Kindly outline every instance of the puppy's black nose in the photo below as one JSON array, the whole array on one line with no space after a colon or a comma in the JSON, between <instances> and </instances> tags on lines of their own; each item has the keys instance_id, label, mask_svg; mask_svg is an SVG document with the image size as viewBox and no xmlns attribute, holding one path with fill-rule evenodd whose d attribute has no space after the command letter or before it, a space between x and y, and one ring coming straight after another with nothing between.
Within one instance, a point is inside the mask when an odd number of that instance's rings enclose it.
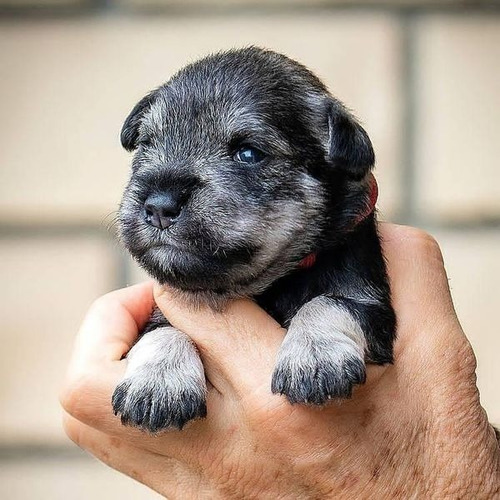
<instances>
[{"instance_id":1,"label":"puppy's black nose","mask_svg":"<svg viewBox=\"0 0 500 500\"><path fill-rule=\"evenodd\" d=\"M161 229L165 229L171 225L179 214L181 209L181 205L179 199L173 195L168 193L163 193L159 194L154 194L149 196L144 204L144 213L146 222L155 227Z\"/></svg>"}]
</instances>

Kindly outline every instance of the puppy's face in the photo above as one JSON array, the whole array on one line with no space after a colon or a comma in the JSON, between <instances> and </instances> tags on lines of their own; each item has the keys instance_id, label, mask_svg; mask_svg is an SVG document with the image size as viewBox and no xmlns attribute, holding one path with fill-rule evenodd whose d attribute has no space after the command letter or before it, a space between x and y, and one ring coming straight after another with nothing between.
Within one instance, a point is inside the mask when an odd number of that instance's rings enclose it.
<instances>
[{"instance_id":1,"label":"puppy's face","mask_svg":"<svg viewBox=\"0 0 500 500\"><path fill-rule=\"evenodd\" d=\"M125 148L136 151L132 166L132 175L124 195L120 211L121 235L126 246L139 263L157 280L189 292L207 292L224 296L251 295L262 291L277 279L294 269L302 258L339 237L363 208L364 176L373 162L373 151L366 134L338 102L330 97L321 82L299 64L272 52L251 48L211 56L185 68L167 83L141 100L126 120L122 133L122 142Z\"/></svg>"}]
</instances>

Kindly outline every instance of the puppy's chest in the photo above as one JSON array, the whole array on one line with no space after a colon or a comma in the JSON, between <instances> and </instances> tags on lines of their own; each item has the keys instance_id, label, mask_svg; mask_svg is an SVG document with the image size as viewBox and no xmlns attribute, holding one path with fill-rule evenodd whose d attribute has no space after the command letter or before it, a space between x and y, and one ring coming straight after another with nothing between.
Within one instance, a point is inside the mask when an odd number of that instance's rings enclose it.
<instances>
[{"instance_id":1,"label":"puppy's chest","mask_svg":"<svg viewBox=\"0 0 500 500\"><path fill-rule=\"evenodd\" d=\"M298 271L279 280L275 283L267 290L255 298L257 303L261 307L285 328L289 326L291 320L302 306L314 298L321 295L335 295L341 292L341 277L339 272L320 264L309 270Z\"/></svg>"}]
</instances>

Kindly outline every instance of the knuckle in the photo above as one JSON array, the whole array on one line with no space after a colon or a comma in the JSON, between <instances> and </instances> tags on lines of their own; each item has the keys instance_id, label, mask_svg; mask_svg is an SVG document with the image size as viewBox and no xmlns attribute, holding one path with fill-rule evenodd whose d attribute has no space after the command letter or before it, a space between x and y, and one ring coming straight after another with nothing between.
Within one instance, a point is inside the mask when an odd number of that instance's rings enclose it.
<instances>
[{"instance_id":1,"label":"knuckle","mask_svg":"<svg viewBox=\"0 0 500 500\"><path fill-rule=\"evenodd\" d=\"M410 227L406 227L404 230L404 234L403 239L409 250L422 257L436 259L442 262L443 258L440 246L435 237L422 229Z\"/></svg>"},{"instance_id":2,"label":"knuckle","mask_svg":"<svg viewBox=\"0 0 500 500\"><path fill-rule=\"evenodd\" d=\"M93 381L94 375L89 371L68 378L60 393L59 399L62 407L68 414L78 419L83 413L89 399L89 395L92 393Z\"/></svg>"},{"instance_id":3,"label":"knuckle","mask_svg":"<svg viewBox=\"0 0 500 500\"><path fill-rule=\"evenodd\" d=\"M109 312L110 304L116 301L114 293L116 292L110 292L106 294L99 297L92 302L89 308L87 315L94 315L99 316L107 314Z\"/></svg>"},{"instance_id":4,"label":"knuckle","mask_svg":"<svg viewBox=\"0 0 500 500\"><path fill-rule=\"evenodd\" d=\"M77 446L82 447L81 431L81 427L78 421L76 421L69 416L68 414L64 414L62 421L62 426L65 433L71 441L77 445Z\"/></svg>"},{"instance_id":5,"label":"knuckle","mask_svg":"<svg viewBox=\"0 0 500 500\"><path fill-rule=\"evenodd\" d=\"M455 347L457 354L456 358L457 360L457 372L462 374L468 377L474 377L475 380L475 374L477 366L477 360L472 345L466 337L463 331L458 339L455 339Z\"/></svg>"}]
</instances>

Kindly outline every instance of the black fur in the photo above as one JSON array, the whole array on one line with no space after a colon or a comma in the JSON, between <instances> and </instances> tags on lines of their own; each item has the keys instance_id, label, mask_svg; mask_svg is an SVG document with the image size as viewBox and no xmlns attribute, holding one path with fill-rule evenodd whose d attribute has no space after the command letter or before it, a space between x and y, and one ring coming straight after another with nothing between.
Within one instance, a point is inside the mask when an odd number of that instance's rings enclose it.
<instances>
[{"instance_id":1,"label":"black fur","mask_svg":"<svg viewBox=\"0 0 500 500\"><path fill-rule=\"evenodd\" d=\"M128 151L132 151L138 147L138 138L140 121L143 115L150 107L154 98L154 91L140 100L134 107L125 121L124 125L123 125L120 138L122 146Z\"/></svg>"},{"instance_id":2,"label":"black fur","mask_svg":"<svg viewBox=\"0 0 500 500\"><path fill-rule=\"evenodd\" d=\"M204 301L220 309L229 298L250 296L286 328L304 304L319 296L348 314L359 324L366 340L366 359L376 364L392 363L396 320L390 301L390 292L374 214L366 215L370 189L367 177L376 159L367 133L341 103L330 95L324 85L305 67L279 54L254 47L215 54L188 66L161 87L146 96L129 114L120 136L125 149L136 149L131 179L124 195L120 215L122 241L140 265L161 283L174 286L193 302ZM365 365L356 358L346 360L340 369L328 364L328 356L324 362L316 358L316 373L301 373L297 381L282 366L276 369L271 390L285 394L291 402L322 404L331 397L350 397L354 385L365 382ZM182 427L187 420L204 414L204 405L194 410L186 399L187 411L161 409L164 425L149 425L151 417L138 408L124 408L123 384L112 402L125 423L131 423L153 431L170 426ZM173 225L162 231L148 224L144 217L144 202L150 195L167 191L184 198L183 209ZM264 160L254 165L240 164L234 156L241 146L253 146L265 154ZM157 310L146 328L146 333L168 324ZM301 269L298 262L313 252L317 262L309 269Z\"/></svg>"},{"instance_id":3,"label":"black fur","mask_svg":"<svg viewBox=\"0 0 500 500\"><path fill-rule=\"evenodd\" d=\"M151 390L142 392L141 397L136 404L129 407L125 406L127 394L130 388L131 382L124 380L116 389L113 394L112 403L115 414L120 414L122 424L142 427L153 433L169 427L182 429L185 424L191 420L206 417L206 403L204 399L199 397L193 397L187 392L181 393L180 399L184 404L169 404L170 400L167 392L168 386L161 387L165 392Z\"/></svg>"}]
</instances>

